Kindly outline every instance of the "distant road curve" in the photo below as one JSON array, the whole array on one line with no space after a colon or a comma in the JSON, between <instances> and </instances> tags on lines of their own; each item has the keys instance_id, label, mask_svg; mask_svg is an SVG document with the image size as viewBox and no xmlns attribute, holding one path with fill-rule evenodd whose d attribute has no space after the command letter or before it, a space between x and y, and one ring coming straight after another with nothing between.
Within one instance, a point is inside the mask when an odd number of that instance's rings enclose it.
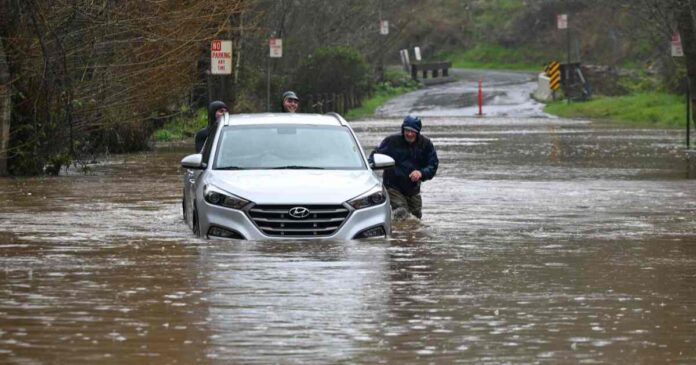
<instances>
[{"instance_id":1,"label":"distant road curve","mask_svg":"<svg viewBox=\"0 0 696 365\"><path fill-rule=\"evenodd\" d=\"M400 117L412 113L427 117L432 116L450 117L455 116L476 116L478 112L478 81L482 80L483 101L483 116L518 117L531 117L546 118L551 116L543 112L544 104L537 102L529 96L536 88L536 74L529 72L473 69L451 69L450 74L455 77L458 81L436 85L429 86L419 90L396 97L377 109L375 113L375 117Z\"/></svg>"}]
</instances>

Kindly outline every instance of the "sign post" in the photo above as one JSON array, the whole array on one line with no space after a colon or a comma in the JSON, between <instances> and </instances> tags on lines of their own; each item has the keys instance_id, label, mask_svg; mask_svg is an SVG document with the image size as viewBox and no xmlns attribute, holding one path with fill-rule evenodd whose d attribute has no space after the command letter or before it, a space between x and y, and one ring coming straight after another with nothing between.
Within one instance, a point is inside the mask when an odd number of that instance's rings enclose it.
<instances>
[{"instance_id":1,"label":"sign post","mask_svg":"<svg viewBox=\"0 0 696 365\"><path fill-rule=\"evenodd\" d=\"M267 111L271 112L270 99L271 79L271 75L270 66L271 58L282 58L282 50L283 52L282 43L282 38L276 38L274 35L269 38L269 56L267 64Z\"/></svg>"},{"instance_id":2,"label":"sign post","mask_svg":"<svg viewBox=\"0 0 696 365\"><path fill-rule=\"evenodd\" d=\"M674 32L672 36L671 43L671 53L672 57L682 57L684 56L680 35L678 32Z\"/></svg>"},{"instance_id":3,"label":"sign post","mask_svg":"<svg viewBox=\"0 0 696 365\"><path fill-rule=\"evenodd\" d=\"M228 76L232 74L233 65L232 62L232 41L226 40L212 40L210 47L210 57L211 61L209 74L213 77L208 80L209 96L212 100L218 99L228 101L229 89L227 83L229 79Z\"/></svg>"},{"instance_id":4,"label":"sign post","mask_svg":"<svg viewBox=\"0 0 696 365\"><path fill-rule=\"evenodd\" d=\"M570 62L571 64L570 55L570 33L569 35L570 30L568 26L568 14L558 14L557 17L557 26L559 30L566 29L567 47L567 66L565 70L566 88L564 89L566 96L567 103L570 103L570 96L568 90L567 84L570 77Z\"/></svg>"},{"instance_id":5,"label":"sign post","mask_svg":"<svg viewBox=\"0 0 696 365\"><path fill-rule=\"evenodd\" d=\"M685 79L687 93L686 91L686 148L689 149L690 147L690 138L691 106L691 93L690 82L688 74ZM683 49L681 40L679 32L674 32L671 39L671 57L684 57Z\"/></svg>"},{"instance_id":6,"label":"sign post","mask_svg":"<svg viewBox=\"0 0 696 365\"><path fill-rule=\"evenodd\" d=\"M380 23L380 34L383 35L388 35L389 33L389 22L386 20L381 20Z\"/></svg>"},{"instance_id":7,"label":"sign post","mask_svg":"<svg viewBox=\"0 0 696 365\"><path fill-rule=\"evenodd\" d=\"M389 24L388 20L380 20L379 25L380 42L380 46L381 52L380 50L379 69L379 80L380 82L384 81L384 64L385 42L387 37L389 33ZM380 19L381 17L381 8L380 10Z\"/></svg>"},{"instance_id":8,"label":"sign post","mask_svg":"<svg viewBox=\"0 0 696 365\"><path fill-rule=\"evenodd\" d=\"M232 72L232 42L225 40L213 40L211 44L211 74L216 75L230 75Z\"/></svg>"},{"instance_id":9,"label":"sign post","mask_svg":"<svg viewBox=\"0 0 696 365\"><path fill-rule=\"evenodd\" d=\"M687 151L690 147L690 131L691 109L691 93L690 84L688 76L686 78L686 85L687 89L686 98L686 145Z\"/></svg>"},{"instance_id":10,"label":"sign post","mask_svg":"<svg viewBox=\"0 0 696 365\"><path fill-rule=\"evenodd\" d=\"M554 102L556 99L556 91L560 86L560 63L557 61L552 61L545 67L545 73L549 78L549 87L552 91L552 95Z\"/></svg>"},{"instance_id":11,"label":"sign post","mask_svg":"<svg viewBox=\"0 0 696 365\"><path fill-rule=\"evenodd\" d=\"M282 39L280 38L271 37L269 40L269 54L270 58L282 58L283 49L282 44Z\"/></svg>"}]
</instances>

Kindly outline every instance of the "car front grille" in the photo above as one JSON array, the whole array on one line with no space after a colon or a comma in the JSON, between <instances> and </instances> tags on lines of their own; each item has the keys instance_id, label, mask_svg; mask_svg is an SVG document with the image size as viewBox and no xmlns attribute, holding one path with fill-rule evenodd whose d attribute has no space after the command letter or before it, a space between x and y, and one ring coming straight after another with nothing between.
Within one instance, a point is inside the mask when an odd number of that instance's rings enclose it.
<instances>
[{"instance_id":1,"label":"car front grille","mask_svg":"<svg viewBox=\"0 0 696 365\"><path fill-rule=\"evenodd\" d=\"M350 211L345 207L341 205L258 205L251 208L248 212L251 218L258 228L266 235L277 237L281 236L298 237L314 237L329 236L335 233L349 215ZM308 212L305 218L295 217L291 216L290 211L295 208L305 208Z\"/></svg>"}]
</instances>

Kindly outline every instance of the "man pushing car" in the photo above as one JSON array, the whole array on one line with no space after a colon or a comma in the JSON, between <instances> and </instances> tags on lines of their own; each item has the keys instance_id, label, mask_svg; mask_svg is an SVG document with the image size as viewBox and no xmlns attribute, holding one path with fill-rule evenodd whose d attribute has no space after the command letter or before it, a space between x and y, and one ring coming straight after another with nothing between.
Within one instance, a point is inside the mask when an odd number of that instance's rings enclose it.
<instances>
[{"instance_id":1,"label":"man pushing car","mask_svg":"<svg viewBox=\"0 0 696 365\"><path fill-rule=\"evenodd\" d=\"M418 116L409 115L403 121L401 128L401 133L391 135L385 138L370 156L370 161L375 153L381 153L392 157L395 161L395 166L383 172L383 182L389 194L392 209L396 211L401 208L406 210L419 219L422 217L422 199L420 193L421 182L432 179L436 174L439 162L435 148L430 139L420 133L422 128L422 122Z\"/></svg>"}]
</instances>

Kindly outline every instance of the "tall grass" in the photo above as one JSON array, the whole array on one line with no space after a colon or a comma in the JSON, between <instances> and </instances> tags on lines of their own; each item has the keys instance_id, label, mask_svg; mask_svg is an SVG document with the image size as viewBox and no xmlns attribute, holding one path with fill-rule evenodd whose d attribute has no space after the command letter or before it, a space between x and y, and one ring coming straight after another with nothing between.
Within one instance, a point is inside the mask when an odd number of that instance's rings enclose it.
<instances>
[{"instance_id":1,"label":"tall grass","mask_svg":"<svg viewBox=\"0 0 696 365\"><path fill-rule=\"evenodd\" d=\"M363 101L360 107L349 111L345 114L346 119L353 120L364 117L373 115L376 109L392 98L399 95L418 89L420 86L418 82L411 79L409 74L400 69L400 67L386 69L384 77L385 81L376 85L373 90L373 97Z\"/></svg>"},{"instance_id":2,"label":"tall grass","mask_svg":"<svg viewBox=\"0 0 696 365\"><path fill-rule=\"evenodd\" d=\"M347 120L353 120L373 115L376 109L385 103L390 99L394 97L418 89L414 84L394 87L386 83L384 83L377 86L372 97L364 101L360 107L348 111L345 116Z\"/></svg>"}]
</instances>

